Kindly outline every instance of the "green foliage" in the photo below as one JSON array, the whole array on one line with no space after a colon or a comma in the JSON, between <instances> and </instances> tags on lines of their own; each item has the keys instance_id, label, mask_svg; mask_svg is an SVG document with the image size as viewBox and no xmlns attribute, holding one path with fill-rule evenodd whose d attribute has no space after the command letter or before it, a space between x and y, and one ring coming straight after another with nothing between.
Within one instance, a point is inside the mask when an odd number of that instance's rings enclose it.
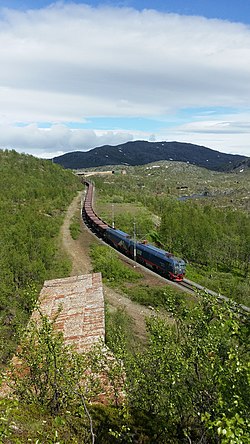
<instances>
[{"instance_id":1,"label":"green foliage","mask_svg":"<svg viewBox=\"0 0 250 444\"><path fill-rule=\"evenodd\" d=\"M96 404L92 406L91 411L92 416L95 426L96 437L97 437L96 444L127 444L140 441L135 440L135 435L133 431L133 419L129 413L126 405L118 408L113 406L108 406L100 404Z\"/></svg>"},{"instance_id":2,"label":"green foliage","mask_svg":"<svg viewBox=\"0 0 250 444\"><path fill-rule=\"evenodd\" d=\"M16 399L15 403L6 401L2 402L5 412L0 421L0 432L3 437L13 437L10 442L28 442L33 436L34 442L46 442L50 443L57 442L88 443L93 436L93 425L89 409L89 405L103 390L98 376L101 368L103 374L110 372L114 393L118 392L116 380L119 376L121 365L116 366L116 361L109 363L110 357L103 353L103 345L97 347L89 353L82 354L76 353L70 346L65 346L63 338L55 329L54 323L56 319L52 322L40 313L39 321L30 323L24 334L7 379L11 388L12 400ZM29 415L25 416L25 409L28 405L29 414L33 409L31 426ZM14 438L21 434L23 439ZM0 411L2 406L0 402Z\"/></svg>"},{"instance_id":3,"label":"green foliage","mask_svg":"<svg viewBox=\"0 0 250 444\"><path fill-rule=\"evenodd\" d=\"M92 245L91 250L91 256L93 264L93 272L101 272L105 282L106 281L113 285L119 285L126 281L134 282L139 279L141 275L124 264L119 258L118 254L112 249L108 247L101 245Z\"/></svg>"},{"instance_id":4,"label":"green foliage","mask_svg":"<svg viewBox=\"0 0 250 444\"><path fill-rule=\"evenodd\" d=\"M183 312L185 306L183 297L182 293L176 291L168 286L164 287L151 287L143 285L126 288L124 286L124 291L128 294L131 299L143 305L152 306L158 308L164 308L168 311L175 313L181 311Z\"/></svg>"},{"instance_id":5,"label":"green foliage","mask_svg":"<svg viewBox=\"0 0 250 444\"><path fill-rule=\"evenodd\" d=\"M79 185L78 179L71 173L63 170L49 161L37 159L31 156L18 154L14 151L0 151L0 242L1 246L0 269L0 305L1 311L0 320L1 324L0 361L4 363L15 350L18 326L26 323L31 311L39 289L45 279L61 277L69 273L69 263L58 254L57 238L62 221L64 211L72 199Z\"/></svg>"},{"instance_id":6,"label":"green foliage","mask_svg":"<svg viewBox=\"0 0 250 444\"><path fill-rule=\"evenodd\" d=\"M108 347L115 351L120 347L121 342L123 342L123 347L128 350L132 350L135 345L135 341L133 333L133 322L131 318L124 309L119 308L117 309L106 307L105 315L105 319L106 335L105 341Z\"/></svg>"},{"instance_id":7,"label":"green foliage","mask_svg":"<svg viewBox=\"0 0 250 444\"><path fill-rule=\"evenodd\" d=\"M187 275L191 281L198 282L205 287L215 291L223 295L226 295L232 298L235 302L247 305L249 306L250 304L249 294L250 276L247 278L243 278L239 270L234 270L225 272L217 269L212 269L208 266L204 266L195 264L187 264Z\"/></svg>"},{"instance_id":8,"label":"green foliage","mask_svg":"<svg viewBox=\"0 0 250 444\"><path fill-rule=\"evenodd\" d=\"M17 368L14 362L12 369L12 378L14 381L13 389L18 398L26 403L37 404L41 406L51 414L56 415L60 412L67 410L72 404L83 388L88 394L89 398L95 394L94 385L88 387L89 380L85 380L85 385L80 387L80 381L89 365L87 357L74 352L68 347L64 345L63 336L54 330L54 322L50 322L47 317L40 314L40 324L38 327L36 323L30 323L24 334L20 347L17 353L17 357L21 364Z\"/></svg>"},{"instance_id":9,"label":"green foliage","mask_svg":"<svg viewBox=\"0 0 250 444\"><path fill-rule=\"evenodd\" d=\"M160 230L161 237L168 248L177 251L192 262L210 266L216 268L220 267L227 271L237 267L245 278L248 271L246 267L249 260L249 253L248 248L250 241L250 228L249 217L246 213L229 210L221 210L207 205L203 207L197 204L186 202L178 202L171 200L165 200L162 210L162 214Z\"/></svg>"},{"instance_id":10,"label":"green foliage","mask_svg":"<svg viewBox=\"0 0 250 444\"><path fill-rule=\"evenodd\" d=\"M87 356L77 356L70 348L63 345L62 337L53 332L52 325L44 316L39 328L31 325L21 345L18 357L21 363L17 369L14 387L18 400L5 400L0 403L0 431L3 442L24 443L30 440L34 442L85 443L90 442L89 423L82 400L88 407L97 443L140 443L185 444L193 443L218 444L244 444L250 441L249 427L250 373L248 344L249 340L249 320L242 318L226 304L218 304L205 295L203 300L186 315L186 319L177 314L175 322L170 324L156 318L148 320L149 342L140 350L127 347L126 330L130 325L130 321L120 310L113 317L109 339L109 343L116 355L112 357L108 351L103 353L103 346L98 347ZM93 375L100 374L109 381L111 392L110 405L88 404L101 389ZM121 397L121 386L126 396Z\"/></svg>"},{"instance_id":11,"label":"green foliage","mask_svg":"<svg viewBox=\"0 0 250 444\"><path fill-rule=\"evenodd\" d=\"M78 217L74 216L69 228L70 229L71 237L75 240L77 240L81 232L80 223Z\"/></svg>"},{"instance_id":12,"label":"green foliage","mask_svg":"<svg viewBox=\"0 0 250 444\"><path fill-rule=\"evenodd\" d=\"M221 419L217 419L213 421L210 420L210 414L204 414L203 420L209 424L209 428L213 430L215 435L217 434L221 444L244 444L250 441L250 434L249 432L250 428L250 424L249 419L245 419L240 416L237 412L233 417L229 417L222 412Z\"/></svg>"},{"instance_id":13,"label":"green foliage","mask_svg":"<svg viewBox=\"0 0 250 444\"><path fill-rule=\"evenodd\" d=\"M123 206L115 205L115 218L116 226L131 234L133 233L133 222L137 220L137 208L141 206L138 216L138 231L158 246L179 256L195 267L201 267L197 282L206 285L202 275L212 275L211 284L207 287L222 293L243 304L250 305L249 292L250 279L249 270L250 259L249 255L250 235L249 210L249 171L243 174L232 173L228 174L217 173L198 168L192 165L175 162L158 162L159 169L153 166L133 167L127 168L128 175L116 175L105 179L105 183L101 178L95 177L95 183L98 189L98 200L104 202L101 206L103 216L110 214L110 207L114 195L122 198ZM143 207L150 211L155 223L155 229L142 223L142 230L140 217L143 213ZM208 196L201 199L192 199L185 201L177 201L178 196L186 193L190 195L194 193ZM134 217L120 215L122 206ZM137 202L133 207L127 208L129 202Z\"/></svg>"},{"instance_id":14,"label":"green foliage","mask_svg":"<svg viewBox=\"0 0 250 444\"><path fill-rule=\"evenodd\" d=\"M155 225L153 219L152 214L141 205L137 203L132 205L124 203L121 205L112 205L112 211L108 213L106 206L104 210L101 208L104 206L97 204L98 212L103 220L112 225L113 220L111 219L114 217L115 226L124 231L132 236L134 235L134 227L136 230L136 237L140 240L151 237L151 233L155 236L154 229Z\"/></svg>"},{"instance_id":15,"label":"green foliage","mask_svg":"<svg viewBox=\"0 0 250 444\"><path fill-rule=\"evenodd\" d=\"M175 443L218 443L248 442L250 438L248 427L249 421L250 394L249 387L249 353L246 345L249 340L249 322L241 319L226 306L219 306L207 297L190 312L188 322L179 317L174 325L167 324L160 320L152 319L148 322L150 340L147 350L125 357L125 364L127 371L127 393L129 405L138 431L148 437L148 442Z\"/></svg>"},{"instance_id":16,"label":"green foliage","mask_svg":"<svg viewBox=\"0 0 250 444\"><path fill-rule=\"evenodd\" d=\"M190 310L183 310L183 302L172 290L139 286L136 274L118 261L116 253L105 247L93 247L92 252L95 271L102 271L107 281L125 290L130 297L145 304L167 309L175 314L175 321L170 324L156 318L148 321L149 340L141 349L135 348L131 336L133 328L131 321L121 309L116 312L109 311L107 322L107 342L115 353L113 358L108 354L103 357L103 345L88 357L75 356L72 350L64 346L61 337L53 333L51 324L43 317L40 328L32 327L24 336L19 353L22 362L15 386L18 399L0 400L0 441L18 443L84 443L90 442L89 422L84 405L87 406L92 418L98 444L114 443L209 444L244 444L250 442L249 429L250 370L249 365L249 320L240 317L226 305L219 305L206 296ZM10 156L21 194L23 192L19 171L27 173L23 178L25 197L21 199L15 186L6 176L6 197L13 187L13 217L6 211L7 205L3 197L0 201L0 210L3 220L1 238L6 243L0 260L1 288L1 348L6 357L11 346L14 351L18 325L24 325L35 302L38 288L44 277L59 277L67 265L54 265L57 254L55 243L64 208L76 189L74 180L49 162L30 159L31 163L15 153L4 153L1 162ZM245 213L206 208L201 204L170 201L162 193L171 195L176 188L176 178L172 185L161 170L161 181L153 170L149 182L145 176L112 178L115 184L100 184L103 198L112 203L109 192L113 189L117 200L128 202L140 201L149 206L152 211L162 216L160 231L155 233L155 242L162 242L191 259L203 264L202 269L192 268L193 277L212 274L220 288L231 270L240 279L236 286L233 277L225 286L231 286L234 298L240 285L246 285L248 232L249 220ZM113 405L89 404L100 388L98 382L91 377L100 372L110 378ZM31 223L32 246L26 231L30 219ZM120 403L119 395L121 386L126 394ZM28 202L31 202L32 218L27 209ZM90 369L87 380L83 373L86 368ZM69 195L64 187L68 183ZM204 175L201 175L200 183L204 181ZM79 387L80 378L84 383ZM195 227L202 222L203 227ZM182 237L182 229L187 237ZM9 257L13 257L13 267ZM232 248L229 241L232 236ZM50 172L47 176L47 165ZM16 194L19 200L15 203Z\"/></svg>"}]
</instances>

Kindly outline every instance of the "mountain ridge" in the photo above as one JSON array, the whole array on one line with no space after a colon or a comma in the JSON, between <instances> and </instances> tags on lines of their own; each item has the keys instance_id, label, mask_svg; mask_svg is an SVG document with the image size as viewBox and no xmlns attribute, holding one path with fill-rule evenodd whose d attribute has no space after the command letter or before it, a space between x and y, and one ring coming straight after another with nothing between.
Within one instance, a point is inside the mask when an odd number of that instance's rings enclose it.
<instances>
[{"instance_id":1,"label":"mountain ridge","mask_svg":"<svg viewBox=\"0 0 250 444\"><path fill-rule=\"evenodd\" d=\"M223 171L233 169L233 166L247 160L247 156L235 154L228 154L199 145L189 143L172 141L173 142L160 141L162 142L133 141L114 146L106 145L94 148L88 151L75 151L53 158L53 162L58 164L67 169L76 169L96 167L111 165L129 165L133 166L146 164L158 161L165 160L187 162L212 170Z\"/></svg>"}]
</instances>

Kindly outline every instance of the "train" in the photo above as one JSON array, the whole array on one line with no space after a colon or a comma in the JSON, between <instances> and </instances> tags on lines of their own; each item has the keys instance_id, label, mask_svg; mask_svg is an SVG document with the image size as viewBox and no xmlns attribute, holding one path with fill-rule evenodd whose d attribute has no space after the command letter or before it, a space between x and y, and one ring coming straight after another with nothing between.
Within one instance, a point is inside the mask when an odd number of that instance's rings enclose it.
<instances>
[{"instance_id":1,"label":"train","mask_svg":"<svg viewBox=\"0 0 250 444\"><path fill-rule=\"evenodd\" d=\"M93 199L94 187L92 183L88 181L83 181L87 188L87 189L82 210L82 216L86 224L101 238L107 243L130 258L147 267L168 279L179 282L182 281L185 275L186 264L184 260L179 258L168 252L152 245L146 241L141 242L137 242L128 234L118 229L112 227L100 218L98 216L93 209Z\"/></svg>"}]
</instances>

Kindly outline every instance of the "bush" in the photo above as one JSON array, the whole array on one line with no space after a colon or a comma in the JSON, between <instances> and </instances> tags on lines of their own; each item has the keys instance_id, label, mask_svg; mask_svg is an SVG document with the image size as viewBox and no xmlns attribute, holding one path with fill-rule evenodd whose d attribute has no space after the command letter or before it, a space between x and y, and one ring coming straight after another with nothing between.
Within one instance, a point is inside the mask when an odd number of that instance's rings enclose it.
<instances>
[{"instance_id":1,"label":"bush","mask_svg":"<svg viewBox=\"0 0 250 444\"><path fill-rule=\"evenodd\" d=\"M77 240L81 232L80 224L78 218L76 217L74 217L71 223L69 228L70 230L71 237L75 240Z\"/></svg>"},{"instance_id":2,"label":"bush","mask_svg":"<svg viewBox=\"0 0 250 444\"><path fill-rule=\"evenodd\" d=\"M181 294L175 291L168 287L155 287L153 288L145 285L140 287L136 286L131 288L124 288L124 290L129 296L133 300L143 305L156 307L160 308L164 308L168 311L173 312L179 311L184 308L184 302Z\"/></svg>"},{"instance_id":3,"label":"bush","mask_svg":"<svg viewBox=\"0 0 250 444\"><path fill-rule=\"evenodd\" d=\"M92 245L90 253L92 259L94 272L101 272L104 280L115 285L119 285L127 281L132 282L137 280L142 276L140 274L124 264L119 258L116 252L110 248L102 245Z\"/></svg>"},{"instance_id":4,"label":"bush","mask_svg":"<svg viewBox=\"0 0 250 444\"><path fill-rule=\"evenodd\" d=\"M78 179L70 172L63 169L49 161L39 159L12 151L0 151L0 242L1 246L0 271L0 362L6 362L17 345L17 335L19 324L23 327L29 318L33 305L33 300L36 299L44 280L57 278L68 275L70 268L58 252L58 246L57 241L65 210L73 198L80 184ZM29 290L32 284L32 291Z\"/></svg>"}]
</instances>

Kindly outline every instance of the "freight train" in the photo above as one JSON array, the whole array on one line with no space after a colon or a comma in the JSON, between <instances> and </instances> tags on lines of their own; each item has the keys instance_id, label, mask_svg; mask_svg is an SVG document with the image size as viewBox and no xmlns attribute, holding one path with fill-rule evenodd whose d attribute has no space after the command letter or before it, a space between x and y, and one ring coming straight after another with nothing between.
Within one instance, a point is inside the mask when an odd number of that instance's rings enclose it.
<instances>
[{"instance_id":1,"label":"freight train","mask_svg":"<svg viewBox=\"0 0 250 444\"><path fill-rule=\"evenodd\" d=\"M94 189L92 182L84 181L87 188L85 199L82 211L83 218L87 224L95 233L114 248L143 265L151 269L169 279L176 281L182 281L185 274L185 269L186 265L184 261L170 253L156 247L146 242L136 242L126 233L120 230L113 228L98 217L98 215L94 212L92 204Z\"/></svg>"}]
</instances>

